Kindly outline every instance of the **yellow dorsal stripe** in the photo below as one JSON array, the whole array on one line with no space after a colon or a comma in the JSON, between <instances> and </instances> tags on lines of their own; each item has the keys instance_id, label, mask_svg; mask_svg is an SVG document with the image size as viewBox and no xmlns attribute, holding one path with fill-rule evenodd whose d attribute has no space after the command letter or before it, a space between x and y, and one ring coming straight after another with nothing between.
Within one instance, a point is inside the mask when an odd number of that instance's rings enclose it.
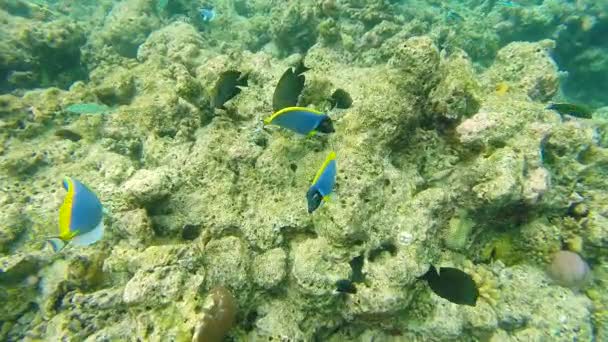
<instances>
[{"instance_id":1,"label":"yellow dorsal stripe","mask_svg":"<svg viewBox=\"0 0 608 342\"><path fill-rule=\"evenodd\" d=\"M65 178L65 181L68 185L67 193L61 206L59 212L59 236L62 240L66 241L73 237L73 233L70 232L70 224L71 212L73 204L74 190L74 186L70 178Z\"/></svg>"},{"instance_id":2,"label":"yellow dorsal stripe","mask_svg":"<svg viewBox=\"0 0 608 342\"><path fill-rule=\"evenodd\" d=\"M321 176L327 167L330 162L336 158L336 155L334 151L331 151L327 157L323 164L315 176L312 183L314 185Z\"/></svg>"},{"instance_id":3,"label":"yellow dorsal stripe","mask_svg":"<svg viewBox=\"0 0 608 342\"><path fill-rule=\"evenodd\" d=\"M265 124L269 124L275 119L279 116L293 111L305 111L318 115L323 115L323 113L310 108L304 107L286 107L274 113L269 117L263 120Z\"/></svg>"}]
</instances>

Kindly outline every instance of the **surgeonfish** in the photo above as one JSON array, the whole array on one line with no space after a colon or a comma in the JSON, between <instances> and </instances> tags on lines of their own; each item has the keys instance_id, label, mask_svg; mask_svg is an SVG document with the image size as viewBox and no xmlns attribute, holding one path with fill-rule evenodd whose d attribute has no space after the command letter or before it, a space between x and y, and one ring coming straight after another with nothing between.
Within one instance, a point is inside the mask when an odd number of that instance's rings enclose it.
<instances>
[{"instance_id":1,"label":"surgeonfish","mask_svg":"<svg viewBox=\"0 0 608 342\"><path fill-rule=\"evenodd\" d=\"M295 68L291 67L286 70L281 77L277 85L273 94L273 111L276 112L288 107L297 107L298 99L304 87L305 79L304 72L311 70L305 66L301 60L300 63Z\"/></svg>"},{"instance_id":2,"label":"surgeonfish","mask_svg":"<svg viewBox=\"0 0 608 342\"><path fill-rule=\"evenodd\" d=\"M588 118L586 119L592 118L592 110L584 106L576 104L566 103L553 103L546 107L548 109L557 111L561 115L568 115L580 118Z\"/></svg>"},{"instance_id":3,"label":"surgeonfish","mask_svg":"<svg viewBox=\"0 0 608 342\"><path fill-rule=\"evenodd\" d=\"M457 304L475 306L479 295L479 291L476 284L470 275L458 269L449 267L441 267L438 272L436 268L431 265L428 271L420 278L426 280L433 292L439 296L453 303Z\"/></svg>"},{"instance_id":4,"label":"surgeonfish","mask_svg":"<svg viewBox=\"0 0 608 342\"><path fill-rule=\"evenodd\" d=\"M103 215L103 207L97 196L87 187L79 181L73 178L67 177L63 179L63 187L66 189L67 193L59 210L59 236L52 237L47 240L55 252L59 252L67 243L71 243L81 246L87 246L99 241L102 237L104 232Z\"/></svg>"},{"instance_id":5,"label":"surgeonfish","mask_svg":"<svg viewBox=\"0 0 608 342\"><path fill-rule=\"evenodd\" d=\"M329 201L329 196L333 191L336 179L337 168L336 163L336 154L332 150L329 154L314 178L310 187L306 195L308 206L308 213L311 213L319 207L323 201Z\"/></svg>"},{"instance_id":6,"label":"surgeonfish","mask_svg":"<svg viewBox=\"0 0 608 342\"><path fill-rule=\"evenodd\" d=\"M321 112L305 107L290 107L279 110L264 120L264 124L268 125L271 124L280 126L291 130L297 133L310 136L314 135L318 132L325 133L330 133L334 132L333 124L329 116Z\"/></svg>"},{"instance_id":7,"label":"surgeonfish","mask_svg":"<svg viewBox=\"0 0 608 342\"><path fill-rule=\"evenodd\" d=\"M224 104L239 94L243 90L239 87L244 87L248 86L248 74L243 74L239 71L233 70L229 70L220 74L219 78L211 92L211 103L214 108L225 109Z\"/></svg>"}]
</instances>

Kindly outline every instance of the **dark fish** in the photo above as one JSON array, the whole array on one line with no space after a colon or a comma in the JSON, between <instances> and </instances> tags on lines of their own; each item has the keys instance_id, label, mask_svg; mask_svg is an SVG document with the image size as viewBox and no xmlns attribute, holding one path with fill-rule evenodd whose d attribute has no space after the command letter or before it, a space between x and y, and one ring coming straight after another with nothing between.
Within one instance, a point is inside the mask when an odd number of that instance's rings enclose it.
<instances>
[{"instance_id":1,"label":"dark fish","mask_svg":"<svg viewBox=\"0 0 608 342\"><path fill-rule=\"evenodd\" d=\"M304 87L305 79L303 73L310 69L301 62L294 68L290 67L284 72L276 86L273 96L273 111L276 112L284 108L290 107L294 107L297 105L298 99Z\"/></svg>"},{"instance_id":2,"label":"dark fish","mask_svg":"<svg viewBox=\"0 0 608 342\"><path fill-rule=\"evenodd\" d=\"M240 71L230 70L222 73L212 90L211 99L212 105L214 108L225 109L224 104L239 94L243 90L238 87L244 87L248 86L248 74L242 74Z\"/></svg>"},{"instance_id":3,"label":"dark fish","mask_svg":"<svg viewBox=\"0 0 608 342\"><path fill-rule=\"evenodd\" d=\"M81 135L71 130L62 128L55 131L55 136L57 136L61 138L70 140L76 142L82 139Z\"/></svg>"},{"instance_id":4,"label":"dark fish","mask_svg":"<svg viewBox=\"0 0 608 342\"><path fill-rule=\"evenodd\" d=\"M560 115L568 115L580 118L588 118L586 119L592 118L592 110L584 106L575 104L565 103L553 103L545 108L557 111Z\"/></svg>"},{"instance_id":5,"label":"dark fish","mask_svg":"<svg viewBox=\"0 0 608 342\"><path fill-rule=\"evenodd\" d=\"M336 89L332 95L331 94L330 102L332 106L337 108L344 109L350 108L352 104L352 99L349 94L349 93L342 89Z\"/></svg>"},{"instance_id":6,"label":"dark fish","mask_svg":"<svg viewBox=\"0 0 608 342\"><path fill-rule=\"evenodd\" d=\"M355 294L357 291L355 286L352 281L351 281L347 279L341 279L336 282L336 291L342 293L346 293Z\"/></svg>"},{"instance_id":7,"label":"dark fish","mask_svg":"<svg viewBox=\"0 0 608 342\"><path fill-rule=\"evenodd\" d=\"M478 289L476 284L470 275L458 269L449 267L441 267L438 274L436 267L431 266L428 272L424 275L421 278L427 281L428 284L435 294L454 303L475 306L479 293Z\"/></svg>"}]
</instances>

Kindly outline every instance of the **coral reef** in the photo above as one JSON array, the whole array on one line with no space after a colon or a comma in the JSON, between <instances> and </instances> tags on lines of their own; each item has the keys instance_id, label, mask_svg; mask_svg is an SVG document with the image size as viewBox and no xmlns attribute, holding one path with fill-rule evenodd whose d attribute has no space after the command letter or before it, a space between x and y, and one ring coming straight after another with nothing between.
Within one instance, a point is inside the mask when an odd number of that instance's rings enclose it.
<instances>
[{"instance_id":1,"label":"coral reef","mask_svg":"<svg viewBox=\"0 0 608 342\"><path fill-rule=\"evenodd\" d=\"M218 16L207 23L199 18L199 3L179 0L164 2L145 0L78 2L54 1L36 5L20 1L0 1L0 77L0 176L0 302L0 340L207 340L287 340L294 341L395 340L584 341L608 337L608 275L606 271L608 127L601 108L589 119L561 116L545 107L550 100L572 96L596 104L605 80L598 80L596 90L572 90L582 82L594 82L606 69L598 34L606 25L605 6L584 0L560 5L556 0L510 7L495 1L289 1L210 1ZM60 180L67 175L81 179L97 193L106 210L104 239L86 248L70 245L57 255L44 246L44 238L56 235L57 210L64 194ZM271 113L273 88L284 70L303 58L308 70L300 103L328 112L337 132L313 137L300 137L275 127L261 127L260 120ZM431 266L460 265L478 284L480 297L475 307L461 307L431 293L419 279ZM580 292L555 284L545 271L555 253L567 249L588 261L593 277ZM329 150L336 151L338 172L335 196L311 215L307 214L305 193ZM211 109L209 94L221 72L234 69L249 75L249 85L222 109ZM353 102L349 109L330 108L330 96L337 88L347 91ZM91 103L112 109L97 112L69 111L74 105ZM337 293L336 281L351 280L357 293ZM593 46L587 52L571 51L578 40ZM574 275L558 261L556 274Z\"/></svg>"}]
</instances>

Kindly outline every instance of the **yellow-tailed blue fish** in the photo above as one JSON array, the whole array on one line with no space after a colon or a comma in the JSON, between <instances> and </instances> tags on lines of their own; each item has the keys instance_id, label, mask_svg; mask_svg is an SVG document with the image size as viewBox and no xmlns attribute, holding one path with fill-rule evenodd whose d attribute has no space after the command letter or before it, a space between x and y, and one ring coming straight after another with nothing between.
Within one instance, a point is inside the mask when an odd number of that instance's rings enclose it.
<instances>
[{"instance_id":1,"label":"yellow-tailed blue fish","mask_svg":"<svg viewBox=\"0 0 608 342\"><path fill-rule=\"evenodd\" d=\"M325 133L330 133L335 132L332 121L329 116L321 112L305 107L287 107L276 112L264 120L264 123L268 125L270 124L277 125L281 127L289 129L297 133L305 135L313 135L318 132Z\"/></svg>"},{"instance_id":2,"label":"yellow-tailed blue fish","mask_svg":"<svg viewBox=\"0 0 608 342\"><path fill-rule=\"evenodd\" d=\"M82 246L87 246L96 242L102 238L104 232L103 217L103 206L95 193L79 181L73 178L67 177L63 181L63 186L67 192L62 205L59 210L59 235L51 238L47 240L55 252L57 252L64 248L67 243L71 243Z\"/></svg>"},{"instance_id":3,"label":"yellow-tailed blue fish","mask_svg":"<svg viewBox=\"0 0 608 342\"><path fill-rule=\"evenodd\" d=\"M312 184L307 192L306 196L308 204L308 212L311 213L319 207L323 201L327 201L333 190L334 185L335 185L337 169L336 162L336 154L332 150L329 154L313 180Z\"/></svg>"}]
</instances>

